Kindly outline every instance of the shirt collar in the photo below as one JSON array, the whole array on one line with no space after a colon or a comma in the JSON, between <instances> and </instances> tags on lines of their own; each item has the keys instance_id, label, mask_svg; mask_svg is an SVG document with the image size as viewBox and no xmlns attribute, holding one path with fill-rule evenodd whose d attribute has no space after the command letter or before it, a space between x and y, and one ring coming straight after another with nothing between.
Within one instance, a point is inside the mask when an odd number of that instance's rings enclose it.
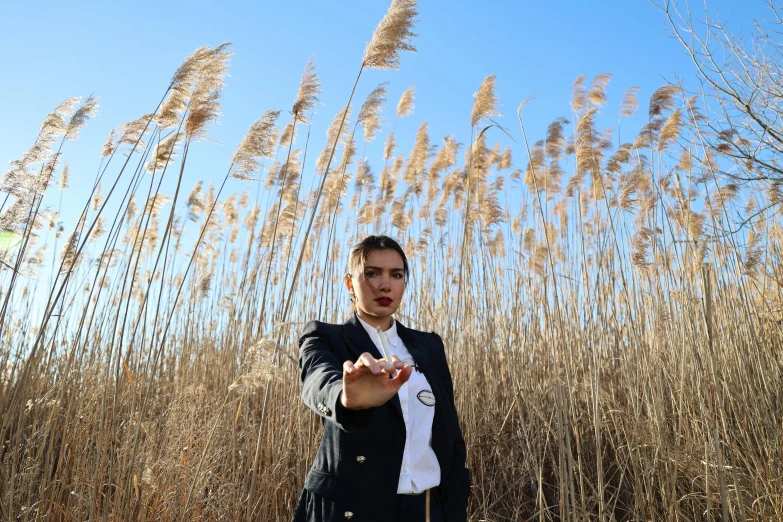
<instances>
[{"instance_id":1,"label":"shirt collar","mask_svg":"<svg viewBox=\"0 0 783 522\"><path fill-rule=\"evenodd\" d=\"M400 342L399 341L400 339L397 330L397 324L396 320L392 317L392 326L388 330L384 331L389 341L395 348L399 346ZM360 318L357 313L356 317L365 329L370 337L375 343L378 337L375 328Z\"/></svg>"}]
</instances>

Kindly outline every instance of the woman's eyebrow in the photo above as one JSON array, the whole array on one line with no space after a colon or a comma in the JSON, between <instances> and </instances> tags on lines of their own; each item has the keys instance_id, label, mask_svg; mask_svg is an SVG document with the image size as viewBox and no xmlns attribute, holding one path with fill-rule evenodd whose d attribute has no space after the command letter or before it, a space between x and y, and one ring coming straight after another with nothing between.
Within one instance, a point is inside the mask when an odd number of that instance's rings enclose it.
<instances>
[{"instance_id":1,"label":"woman's eyebrow","mask_svg":"<svg viewBox=\"0 0 783 522\"><path fill-rule=\"evenodd\" d=\"M368 265L364 267L366 268L364 269L384 270L383 269L382 267ZM404 268L394 267L396 268L391 268L390 271L395 272L397 271L404 272Z\"/></svg>"}]
</instances>

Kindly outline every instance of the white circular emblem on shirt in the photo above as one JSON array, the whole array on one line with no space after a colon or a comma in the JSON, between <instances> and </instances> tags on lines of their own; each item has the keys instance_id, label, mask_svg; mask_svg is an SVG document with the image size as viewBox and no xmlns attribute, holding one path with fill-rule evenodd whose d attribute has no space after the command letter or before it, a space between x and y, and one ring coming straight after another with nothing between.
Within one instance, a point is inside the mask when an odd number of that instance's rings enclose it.
<instances>
[{"instance_id":1,"label":"white circular emblem on shirt","mask_svg":"<svg viewBox=\"0 0 783 522\"><path fill-rule=\"evenodd\" d=\"M435 405L435 397L431 390L422 390L417 394L417 398L418 398L420 402L427 406L431 407Z\"/></svg>"}]
</instances>

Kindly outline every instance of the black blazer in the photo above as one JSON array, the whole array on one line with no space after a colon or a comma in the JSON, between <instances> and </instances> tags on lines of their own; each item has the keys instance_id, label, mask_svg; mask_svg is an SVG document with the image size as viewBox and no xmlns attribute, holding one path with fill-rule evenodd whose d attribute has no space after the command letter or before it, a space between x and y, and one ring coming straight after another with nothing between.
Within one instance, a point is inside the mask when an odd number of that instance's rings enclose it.
<instances>
[{"instance_id":1,"label":"black blazer","mask_svg":"<svg viewBox=\"0 0 783 522\"><path fill-rule=\"evenodd\" d=\"M396 394L383 406L362 410L348 410L341 405L342 379L342 365L345 360L355 361L365 351L377 358L383 357L354 313L344 325L312 321L306 325L299 340L302 391L301 397L304 404L322 417L324 427L323 436L312 468L308 473L293 518L293 522L324 522L350 520L357 522L392 522L406 434L399 398ZM433 498L439 498L445 522L465 522L469 490L469 471L465 468L466 450L454 404L453 385L440 336L407 328L397 322L397 332L430 384L436 400L432 432L432 446L441 468L441 482Z\"/></svg>"}]
</instances>

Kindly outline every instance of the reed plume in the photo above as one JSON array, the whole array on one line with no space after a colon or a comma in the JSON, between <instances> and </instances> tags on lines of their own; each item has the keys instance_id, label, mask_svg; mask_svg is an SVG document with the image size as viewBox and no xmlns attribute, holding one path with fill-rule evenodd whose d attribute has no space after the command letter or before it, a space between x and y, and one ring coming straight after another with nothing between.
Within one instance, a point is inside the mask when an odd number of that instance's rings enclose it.
<instances>
[{"instance_id":1,"label":"reed plume","mask_svg":"<svg viewBox=\"0 0 783 522\"><path fill-rule=\"evenodd\" d=\"M399 69L400 65L399 52L404 51L417 52L410 40L418 36L412 32L417 14L417 0L393 0L386 14L379 24L365 50L363 61L363 67L382 69Z\"/></svg>"},{"instance_id":2,"label":"reed plume","mask_svg":"<svg viewBox=\"0 0 783 522\"><path fill-rule=\"evenodd\" d=\"M276 377L280 377L280 373L272 363L276 342L271 339L263 338L249 348L240 368L240 373L228 389L243 395L251 394L259 390L271 379Z\"/></svg>"},{"instance_id":3,"label":"reed plume","mask_svg":"<svg viewBox=\"0 0 783 522\"><path fill-rule=\"evenodd\" d=\"M106 141L101 148L101 157L104 158L111 156L114 152L115 147L114 142L114 135L115 131L113 129L109 131L109 136Z\"/></svg>"},{"instance_id":4,"label":"reed plume","mask_svg":"<svg viewBox=\"0 0 783 522\"><path fill-rule=\"evenodd\" d=\"M230 163L230 175L239 179L252 179L251 175L259 170L261 166L260 159L273 157L274 141L274 126L281 111L277 110L268 110L257 120L253 123L234 153Z\"/></svg>"},{"instance_id":5,"label":"reed plume","mask_svg":"<svg viewBox=\"0 0 783 522\"><path fill-rule=\"evenodd\" d=\"M443 145L436 155L429 169L429 177L432 179L438 176L447 169L455 165L457 160L457 155L460 145L454 136L448 136L443 139Z\"/></svg>"},{"instance_id":6,"label":"reed plume","mask_svg":"<svg viewBox=\"0 0 783 522\"><path fill-rule=\"evenodd\" d=\"M549 192L546 182L550 179L546 165L545 150L541 141L534 144L530 150L528 163L525 172L523 180L528 187L529 192L533 194L539 191L545 191Z\"/></svg>"},{"instance_id":7,"label":"reed plume","mask_svg":"<svg viewBox=\"0 0 783 522\"><path fill-rule=\"evenodd\" d=\"M239 216L237 205L237 196L238 195L234 194L230 196L223 202L221 211L222 211L224 221L227 227L231 228L238 222Z\"/></svg>"},{"instance_id":8,"label":"reed plume","mask_svg":"<svg viewBox=\"0 0 783 522\"><path fill-rule=\"evenodd\" d=\"M511 147L507 146L504 150L498 161L498 170L505 170L511 168L512 164L512 154Z\"/></svg>"},{"instance_id":9,"label":"reed plume","mask_svg":"<svg viewBox=\"0 0 783 522\"><path fill-rule=\"evenodd\" d=\"M187 207L196 211L197 212L203 212L204 208L204 205L201 198L201 190L203 186L203 181L199 180L194 186L191 190L187 199L186 202Z\"/></svg>"},{"instance_id":10,"label":"reed plume","mask_svg":"<svg viewBox=\"0 0 783 522\"><path fill-rule=\"evenodd\" d=\"M209 124L217 121L221 111L219 100L227 74L228 60L233 53L227 49L230 44L224 43L207 53L197 68L197 77L194 84L188 107L188 113L185 122L185 133L189 141L198 141L206 138L206 131Z\"/></svg>"},{"instance_id":11,"label":"reed plume","mask_svg":"<svg viewBox=\"0 0 783 522\"><path fill-rule=\"evenodd\" d=\"M0 215L0 231L13 230L23 223L29 206L25 200L17 199L5 210Z\"/></svg>"},{"instance_id":12,"label":"reed plume","mask_svg":"<svg viewBox=\"0 0 783 522\"><path fill-rule=\"evenodd\" d=\"M343 178L350 175L347 171L348 167L352 164L356 151L356 144L353 135L348 135L343 150L343 154L340 162L335 172L340 174Z\"/></svg>"},{"instance_id":13,"label":"reed plume","mask_svg":"<svg viewBox=\"0 0 783 522\"><path fill-rule=\"evenodd\" d=\"M396 144L393 131L387 135L385 143L384 150L383 159L388 162L393 155Z\"/></svg>"},{"instance_id":14,"label":"reed plume","mask_svg":"<svg viewBox=\"0 0 783 522\"><path fill-rule=\"evenodd\" d=\"M91 206L93 211L97 211L105 200L102 195L102 189L101 184L99 181L96 185L92 195L91 202Z\"/></svg>"},{"instance_id":15,"label":"reed plume","mask_svg":"<svg viewBox=\"0 0 783 522\"><path fill-rule=\"evenodd\" d=\"M121 124L118 130L120 130L120 137L117 141L115 148L121 144L130 145L133 150L142 151L146 149L146 144L143 138L148 131L148 126L154 115L150 113L142 116L132 121ZM104 148L104 154L108 150Z\"/></svg>"},{"instance_id":16,"label":"reed plume","mask_svg":"<svg viewBox=\"0 0 783 522\"><path fill-rule=\"evenodd\" d=\"M419 176L425 172L427 162L431 153L430 142L427 131L428 125L426 121L419 126L416 134L416 138L402 179L407 183L413 183L419 179Z\"/></svg>"},{"instance_id":17,"label":"reed plume","mask_svg":"<svg viewBox=\"0 0 783 522\"><path fill-rule=\"evenodd\" d=\"M201 299L205 299L209 297L212 285L212 281L214 274L206 268L197 277L197 282L198 294Z\"/></svg>"},{"instance_id":18,"label":"reed plume","mask_svg":"<svg viewBox=\"0 0 783 522\"><path fill-rule=\"evenodd\" d=\"M349 127L342 122L347 123L350 115L350 104L340 110L335 116L327 131L327 144L321 152L316 161L316 168L319 173L324 174L329 160L334 148L337 146L338 142L343 140L345 130L340 130Z\"/></svg>"},{"instance_id":19,"label":"reed plume","mask_svg":"<svg viewBox=\"0 0 783 522\"><path fill-rule=\"evenodd\" d=\"M193 86L198 80L206 65L213 57L215 50L203 46L198 48L185 58L180 66L175 72L171 79L168 91L168 96L161 105L154 119L160 128L166 128L178 125L181 116L187 108L191 100Z\"/></svg>"},{"instance_id":20,"label":"reed plume","mask_svg":"<svg viewBox=\"0 0 783 522\"><path fill-rule=\"evenodd\" d=\"M52 112L47 115L42 123L34 144L18 159L10 162L10 168L0 181L0 190L16 196L21 196L31 190L39 190L42 184L48 186L48 180L52 172L51 168L59 155L52 157L53 151L52 146L59 137L67 136L69 125L66 120L80 101L80 97L71 97L59 104ZM48 169L46 165L40 172L40 176L31 175L28 169L33 166L43 162L49 162Z\"/></svg>"},{"instance_id":21,"label":"reed plume","mask_svg":"<svg viewBox=\"0 0 783 522\"><path fill-rule=\"evenodd\" d=\"M599 173L600 157L600 151L596 145L599 139L595 124L595 119L597 112L597 108L590 108L582 114L578 122L575 142L576 152L576 158L578 169L582 172L592 171L597 176Z\"/></svg>"},{"instance_id":22,"label":"reed plume","mask_svg":"<svg viewBox=\"0 0 783 522\"><path fill-rule=\"evenodd\" d=\"M137 209L135 201L135 196L130 196L126 210L127 222L130 222L135 216Z\"/></svg>"},{"instance_id":23,"label":"reed plume","mask_svg":"<svg viewBox=\"0 0 783 522\"><path fill-rule=\"evenodd\" d=\"M399 118L405 117L413 113L414 106L414 87L412 86L403 92L397 105L396 113L396 117Z\"/></svg>"},{"instance_id":24,"label":"reed plume","mask_svg":"<svg viewBox=\"0 0 783 522\"><path fill-rule=\"evenodd\" d=\"M581 74L572 84L571 107L573 112L578 113L585 109L587 106L587 92L584 83L586 76Z\"/></svg>"},{"instance_id":25,"label":"reed plume","mask_svg":"<svg viewBox=\"0 0 783 522\"><path fill-rule=\"evenodd\" d=\"M89 244L95 242L106 233L106 221L104 216L99 216L96 220L94 228L92 230L88 239Z\"/></svg>"},{"instance_id":26,"label":"reed plume","mask_svg":"<svg viewBox=\"0 0 783 522\"><path fill-rule=\"evenodd\" d=\"M621 104L620 116L632 117L638 108L638 97L639 86L632 86L624 93Z\"/></svg>"},{"instance_id":27,"label":"reed plume","mask_svg":"<svg viewBox=\"0 0 783 522\"><path fill-rule=\"evenodd\" d=\"M761 265L764 253L764 248L761 235L751 228L748 232L747 239L746 254L742 264L743 270L743 274L752 278L756 278L758 274L759 265Z\"/></svg>"},{"instance_id":28,"label":"reed plume","mask_svg":"<svg viewBox=\"0 0 783 522\"><path fill-rule=\"evenodd\" d=\"M677 87L672 85L665 85L656 90L651 97L649 104L649 116L651 120L661 116L665 112L671 110L674 106L674 96L681 90Z\"/></svg>"},{"instance_id":29,"label":"reed plume","mask_svg":"<svg viewBox=\"0 0 783 522\"><path fill-rule=\"evenodd\" d=\"M289 146L294 142L295 138L295 122L291 121L285 126L281 134L280 133L279 144L281 146Z\"/></svg>"},{"instance_id":30,"label":"reed plume","mask_svg":"<svg viewBox=\"0 0 783 522\"><path fill-rule=\"evenodd\" d=\"M504 213L497 194L502 190L502 178L498 178L501 183L492 185L488 190L482 188L477 193L479 202L478 215L482 225L485 230L504 221Z\"/></svg>"},{"instance_id":31,"label":"reed plume","mask_svg":"<svg viewBox=\"0 0 783 522\"><path fill-rule=\"evenodd\" d=\"M159 142L154 149L152 159L147 163L146 170L151 173L164 170L166 167L172 160L176 154L175 151L181 136L179 133L173 132Z\"/></svg>"},{"instance_id":32,"label":"reed plume","mask_svg":"<svg viewBox=\"0 0 783 522\"><path fill-rule=\"evenodd\" d=\"M399 230L400 234L404 234L412 223L412 218L406 211L406 205L404 200L398 198L393 203L391 209L391 224Z\"/></svg>"},{"instance_id":33,"label":"reed plume","mask_svg":"<svg viewBox=\"0 0 783 522\"><path fill-rule=\"evenodd\" d=\"M145 216L157 217L160 213L164 205L172 201L173 199L163 194L155 194L157 195L150 196L147 201L142 215Z\"/></svg>"},{"instance_id":34,"label":"reed plume","mask_svg":"<svg viewBox=\"0 0 783 522\"><path fill-rule=\"evenodd\" d=\"M649 252L651 245L651 239L655 233L651 229L644 227L637 231L632 238L632 264L642 271L646 271L650 265L648 258Z\"/></svg>"},{"instance_id":35,"label":"reed plume","mask_svg":"<svg viewBox=\"0 0 783 522\"><path fill-rule=\"evenodd\" d=\"M298 93L291 111L295 121L299 121L305 124L309 124L305 114L316 105L319 100L317 96L321 93L321 88L319 79L313 63L313 56L308 61L300 83Z\"/></svg>"},{"instance_id":36,"label":"reed plume","mask_svg":"<svg viewBox=\"0 0 783 522\"><path fill-rule=\"evenodd\" d=\"M67 161L64 164L63 169L61 173L59 185L59 190L65 190L68 186L70 178L70 174L69 167Z\"/></svg>"},{"instance_id":37,"label":"reed plume","mask_svg":"<svg viewBox=\"0 0 783 522\"><path fill-rule=\"evenodd\" d=\"M74 111L75 107L80 103L81 97L78 96L67 99L57 106L53 112L48 115L42 125L36 140L36 144L41 144L45 147L50 146L56 138L68 134L70 124L65 121ZM87 106L85 117L89 117L90 109L95 103L91 103ZM78 132L78 120L75 126L75 131Z\"/></svg>"},{"instance_id":38,"label":"reed plume","mask_svg":"<svg viewBox=\"0 0 783 522\"><path fill-rule=\"evenodd\" d=\"M76 231L70 235L63 248L60 255L62 270L66 272L73 271L77 266L82 257L81 255L77 255L79 238Z\"/></svg>"},{"instance_id":39,"label":"reed plume","mask_svg":"<svg viewBox=\"0 0 783 522\"><path fill-rule=\"evenodd\" d=\"M376 132L380 129L382 124L381 115L386 102L386 87L389 82L383 82L370 93L361 107L357 117L356 125L362 124L364 131L364 140L368 142L373 140Z\"/></svg>"},{"instance_id":40,"label":"reed plume","mask_svg":"<svg viewBox=\"0 0 783 522\"><path fill-rule=\"evenodd\" d=\"M192 87L193 83L196 81L199 70L203 67L204 62L208 60L213 52L213 50L206 46L201 46L185 58L172 77L169 87L181 86L188 90Z\"/></svg>"},{"instance_id":41,"label":"reed plume","mask_svg":"<svg viewBox=\"0 0 783 522\"><path fill-rule=\"evenodd\" d=\"M96 98L91 95L85 101L72 115L67 125L65 132L65 138L69 140L73 140L77 138L79 132L87 122L97 114L98 108L98 104Z\"/></svg>"},{"instance_id":42,"label":"reed plume","mask_svg":"<svg viewBox=\"0 0 783 522\"><path fill-rule=\"evenodd\" d=\"M570 123L568 119L561 117L550 123L547 129L545 152L551 161L555 161L563 158L566 141L564 134L564 127Z\"/></svg>"},{"instance_id":43,"label":"reed plume","mask_svg":"<svg viewBox=\"0 0 783 522\"><path fill-rule=\"evenodd\" d=\"M587 94L587 98L595 107L600 107L604 105L606 101L606 89L612 77L612 75L608 73L603 73L594 77L591 83L590 90Z\"/></svg>"},{"instance_id":44,"label":"reed plume","mask_svg":"<svg viewBox=\"0 0 783 522\"><path fill-rule=\"evenodd\" d=\"M39 198L44 193L52 183L54 172L57 168L63 153L58 152L51 154L43 166L34 177L31 189Z\"/></svg>"},{"instance_id":45,"label":"reed plume","mask_svg":"<svg viewBox=\"0 0 783 522\"><path fill-rule=\"evenodd\" d=\"M482 119L488 119L492 116L501 116L497 109L498 101L494 91L495 87L495 75L490 75L483 80L478 90L474 95L474 103L471 116L471 126L477 126Z\"/></svg>"},{"instance_id":46,"label":"reed plume","mask_svg":"<svg viewBox=\"0 0 783 522\"><path fill-rule=\"evenodd\" d=\"M296 148L290 155L287 168L281 169L278 176L279 184L279 190L282 200L286 202L292 203L296 202L299 193L300 185L299 181L302 167L299 157L301 150Z\"/></svg>"},{"instance_id":47,"label":"reed plume","mask_svg":"<svg viewBox=\"0 0 783 522\"><path fill-rule=\"evenodd\" d=\"M679 136L682 123L682 113L680 108L676 108L671 114L663 126L659 135L657 151L665 151L669 145L675 141L676 141Z\"/></svg>"}]
</instances>

